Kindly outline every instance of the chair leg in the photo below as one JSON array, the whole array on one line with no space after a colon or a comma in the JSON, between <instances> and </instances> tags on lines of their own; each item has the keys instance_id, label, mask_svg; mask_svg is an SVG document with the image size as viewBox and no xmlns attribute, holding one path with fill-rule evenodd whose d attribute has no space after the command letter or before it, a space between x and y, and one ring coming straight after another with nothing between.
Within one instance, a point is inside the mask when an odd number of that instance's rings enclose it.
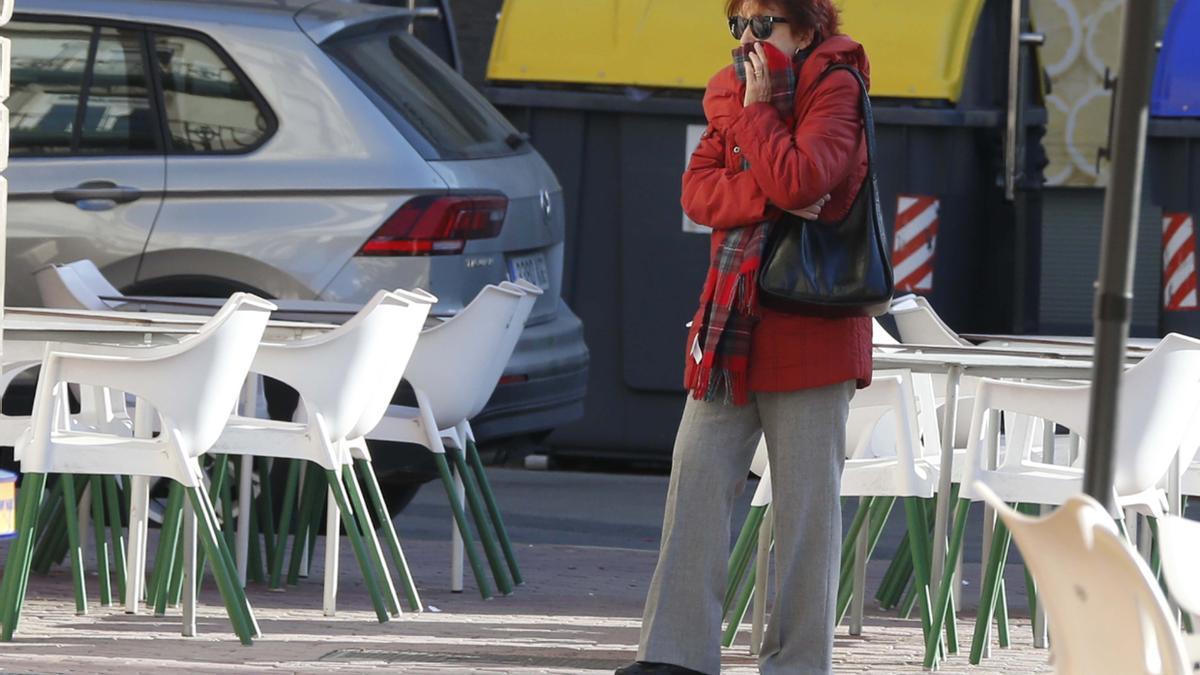
<instances>
[{"instance_id":1,"label":"chair leg","mask_svg":"<svg viewBox=\"0 0 1200 675\"><path fill-rule=\"evenodd\" d=\"M270 561L271 565L270 569L269 586L272 590L282 588L282 572L288 536L295 507L296 494L299 486L299 476L301 461L293 459L289 462L278 527L275 536L273 553ZM268 501L268 512L271 505ZM295 543L300 540L294 537ZM269 477L266 482L270 482Z\"/></svg>"},{"instance_id":2,"label":"chair leg","mask_svg":"<svg viewBox=\"0 0 1200 675\"><path fill-rule=\"evenodd\" d=\"M146 589L146 549L148 545L149 499L149 478L132 475L129 486L129 539L126 559L127 563L127 582L125 598L125 612L131 614L138 614Z\"/></svg>"},{"instance_id":3,"label":"chair leg","mask_svg":"<svg viewBox=\"0 0 1200 675\"><path fill-rule=\"evenodd\" d=\"M18 534L16 542L9 550L0 587L0 640L11 641L18 624L29 573L33 544L46 478L45 474L26 473L24 477L18 500Z\"/></svg>"},{"instance_id":4,"label":"chair leg","mask_svg":"<svg viewBox=\"0 0 1200 675\"><path fill-rule=\"evenodd\" d=\"M260 529L263 535L263 548L265 555L265 568L268 574L270 570L274 569L274 555L276 532L276 526L273 508L273 489L271 477L271 458L261 457L256 458L260 482L257 513Z\"/></svg>"},{"instance_id":5,"label":"chair leg","mask_svg":"<svg viewBox=\"0 0 1200 675\"><path fill-rule=\"evenodd\" d=\"M197 563L197 516L190 500L184 500L182 516L183 569L181 577L182 635L186 637L195 637L196 631L197 577L203 572Z\"/></svg>"},{"instance_id":6,"label":"chair leg","mask_svg":"<svg viewBox=\"0 0 1200 675\"><path fill-rule=\"evenodd\" d=\"M245 588L249 571L251 524L251 516L253 512L252 497L252 485L254 456L249 455L242 455L237 468L238 488L238 515L235 539L236 544L235 553L239 583ZM226 515L227 519L232 520L232 513Z\"/></svg>"},{"instance_id":7,"label":"chair leg","mask_svg":"<svg viewBox=\"0 0 1200 675\"><path fill-rule=\"evenodd\" d=\"M509 580L507 567L490 528L490 524L478 493L474 476L467 466L460 449L452 447L445 447L446 452L454 463L455 471L462 477L468 504L496 584L502 595L509 595L512 591L512 585Z\"/></svg>"},{"instance_id":8,"label":"chair leg","mask_svg":"<svg viewBox=\"0 0 1200 675\"><path fill-rule=\"evenodd\" d=\"M70 474L64 474L60 477L63 483L64 498L67 505L65 512L67 524L69 547L69 554L72 572L77 615L87 615L86 591L84 577L83 556L77 511L73 505L78 503L75 481L75 476Z\"/></svg>"},{"instance_id":9,"label":"chair leg","mask_svg":"<svg viewBox=\"0 0 1200 675\"><path fill-rule=\"evenodd\" d=\"M750 654L761 654L766 618L767 590L769 578L769 565L773 541L774 521L774 510L769 510L765 515L763 523L759 530L755 570L755 587L753 593L753 610Z\"/></svg>"},{"instance_id":10,"label":"chair leg","mask_svg":"<svg viewBox=\"0 0 1200 675\"><path fill-rule=\"evenodd\" d=\"M249 580L259 584L263 583L265 579L262 550L262 541L259 511L260 502L253 498L246 506L249 512L249 522L250 532L247 543L248 547L248 576Z\"/></svg>"},{"instance_id":11,"label":"chair leg","mask_svg":"<svg viewBox=\"0 0 1200 675\"><path fill-rule=\"evenodd\" d=\"M924 512L918 498L908 496L904 501L908 529L909 553L915 578L914 583L915 592L919 605L924 639L928 641L931 624L930 609L931 602L929 589L930 557L928 542L929 535L924 517Z\"/></svg>"},{"instance_id":12,"label":"chair leg","mask_svg":"<svg viewBox=\"0 0 1200 675\"><path fill-rule=\"evenodd\" d=\"M324 470L329 488L332 492L341 516L342 523L350 540L379 622L383 623L389 620L388 610L382 593L377 583L372 564L361 536L340 477L336 470ZM317 473L314 466L312 473Z\"/></svg>"},{"instance_id":13,"label":"chair leg","mask_svg":"<svg viewBox=\"0 0 1200 675\"><path fill-rule=\"evenodd\" d=\"M924 664L925 669L930 670L936 666L941 649L941 634L947 623L954 621L950 605L953 580L953 574L950 568L957 559L962 546L970 504L970 500L960 499L953 520L954 528L950 539L946 559L948 566L944 571L938 585L938 591L931 615L931 629L926 641ZM934 541L934 546L944 545L940 542Z\"/></svg>"},{"instance_id":14,"label":"chair leg","mask_svg":"<svg viewBox=\"0 0 1200 675\"><path fill-rule=\"evenodd\" d=\"M895 502L895 497L875 497L870 499L869 509L862 530L867 531L867 560L871 556L882 534L883 528L889 518ZM847 540L843 543L852 545L849 557L842 562L835 613L836 624L842 623L849 608L853 594L853 575L857 558L853 551L853 545L857 540Z\"/></svg>"},{"instance_id":15,"label":"chair leg","mask_svg":"<svg viewBox=\"0 0 1200 675\"><path fill-rule=\"evenodd\" d=\"M444 455L440 453L434 453L434 457L437 464L444 488L448 495L454 519L463 542L464 552L469 561L471 567L481 595L485 599L490 599L492 595L492 590L474 547L466 516L457 498L454 481L451 475L448 462Z\"/></svg>"},{"instance_id":16,"label":"chair leg","mask_svg":"<svg viewBox=\"0 0 1200 675\"><path fill-rule=\"evenodd\" d=\"M111 476L103 476L103 482L105 501L107 508L111 548L113 556L113 569L116 579L117 595L122 597L125 595L127 582L124 537L121 514L121 501L118 494L116 479Z\"/></svg>"},{"instance_id":17,"label":"chair leg","mask_svg":"<svg viewBox=\"0 0 1200 675\"><path fill-rule=\"evenodd\" d=\"M249 625L251 637L255 638L263 636L251 606L243 588L236 583L236 568L231 547L227 545L226 541L218 527L218 520L211 496L202 482L196 488L201 497L201 506L205 509L208 522L212 524L212 530L217 535L216 540L219 544L216 548L223 561L227 576L233 584L234 593L233 598L239 602L242 613ZM198 550L198 560L204 560L203 552Z\"/></svg>"},{"instance_id":18,"label":"chair leg","mask_svg":"<svg viewBox=\"0 0 1200 675\"><path fill-rule=\"evenodd\" d=\"M327 490L326 522L325 559L323 599L323 612L325 616L335 616L337 595L339 585L340 557L340 541L341 537L340 526L341 511L331 490Z\"/></svg>"},{"instance_id":19,"label":"chair leg","mask_svg":"<svg viewBox=\"0 0 1200 675\"><path fill-rule=\"evenodd\" d=\"M180 484L172 482L169 495L167 509L164 513L162 527L160 531L160 543L155 559L154 572L152 576L151 597L155 616L164 616L171 587L173 574L176 569L175 561L178 551L184 489Z\"/></svg>"},{"instance_id":20,"label":"chair leg","mask_svg":"<svg viewBox=\"0 0 1200 675\"><path fill-rule=\"evenodd\" d=\"M1011 645L1011 639L1009 617L1007 602L1006 581L1001 577L999 580L998 597L997 605L995 610L998 645L1003 649L1008 649Z\"/></svg>"},{"instance_id":21,"label":"chair leg","mask_svg":"<svg viewBox=\"0 0 1200 675\"><path fill-rule=\"evenodd\" d=\"M223 542L211 512L206 504L207 498L201 486L185 489L195 514L200 544L205 550L236 635L243 644L251 645L256 632L253 626L252 617L247 615L248 604L236 582L233 571L228 565L222 551Z\"/></svg>"},{"instance_id":22,"label":"chair leg","mask_svg":"<svg viewBox=\"0 0 1200 675\"><path fill-rule=\"evenodd\" d=\"M981 589L980 605L977 616L970 658L972 665L978 665L982 659L983 649L987 641L987 634L1000 594L1000 582L1007 557L1011 535L1002 520L997 520L994 531L992 545L984 573Z\"/></svg>"},{"instance_id":23,"label":"chair leg","mask_svg":"<svg viewBox=\"0 0 1200 675\"><path fill-rule=\"evenodd\" d=\"M731 647L736 638L737 633L746 614L753 597L757 584L757 565L749 567L749 574L742 591L741 595L738 599L729 618L722 640L722 647Z\"/></svg>"},{"instance_id":24,"label":"chair leg","mask_svg":"<svg viewBox=\"0 0 1200 675\"><path fill-rule=\"evenodd\" d=\"M112 597L111 578L109 572L109 553L108 540L105 522L104 495L101 476L93 474L90 478L90 494L93 534L95 545L95 551L101 606L108 607L112 605Z\"/></svg>"},{"instance_id":25,"label":"chair leg","mask_svg":"<svg viewBox=\"0 0 1200 675\"><path fill-rule=\"evenodd\" d=\"M57 479L48 491L48 496L40 508L38 533L31 558L31 571L40 574L45 574L56 560L54 556L59 550L67 548L62 543L66 541L66 532L62 524L64 504L61 481Z\"/></svg>"},{"instance_id":26,"label":"chair leg","mask_svg":"<svg viewBox=\"0 0 1200 675\"><path fill-rule=\"evenodd\" d=\"M400 616L402 612L397 594L386 563L376 529L364 500L353 465L348 464L341 467L342 477L354 514L354 519L358 522L368 555L374 565L376 574L391 616Z\"/></svg>"},{"instance_id":27,"label":"chair leg","mask_svg":"<svg viewBox=\"0 0 1200 675\"><path fill-rule=\"evenodd\" d=\"M731 554L728 567L729 573L726 590L722 606L722 621L728 614L729 610L737 596L737 592L745 575L751 552L766 511L770 506L764 505L751 507Z\"/></svg>"},{"instance_id":28,"label":"chair leg","mask_svg":"<svg viewBox=\"0 0 1200 675\"><path fill-rule=\"evenodd\" d=\"M296 526L288 572L287 585L292 586L298 584L303 564L310 546L310 532L318 529L320 515L313 513L320 510L317 505L318 500L324 499L325 492L320 483L325 482L320 475L321 469L314 464L308 464L304 469L304 476L302 481L300 511Z\"/></svg>"},{"instance_id":29,"label":"chair leg","mask_svg":"<svg viewBox=\"0 0 1200 675\"><path fill-rule=\"evenodd\" d=\"M372 463L364 459L357 459L358 472L362 477L367 489L367 495L378 519L382 524L385 538L411 610L417 612L423 611L423 606L409 567L377 480Z\"/></svg>"},{"instance_id":30,"label":"chair leg","mask_svg":"<svg viewBox=\"0 0 1200 675\"><path fill-rule=\"evenodd\" d=\"M867 520L856 539L855 558L853 562L852 596L850 616L849 634L853 636L861 636L864 611L864 599L866 580L866 571L868 554L868 544L870 525L870 513ZM860 497L860 509L867 498Z\"/></svg>"},{"instance_id":31,"label":"chair leg","mask_svg":"<svg viewBox=\"0 0 1200 675\"><path fill-rule=\"evenodd\" d=\"M507 562L514 585L521 586L524 582L515 554L500 511L476 445L473 440L467 440L467 450L468 460L472 466L481 492L502 550Z\"/></svg>"}]
</instances>

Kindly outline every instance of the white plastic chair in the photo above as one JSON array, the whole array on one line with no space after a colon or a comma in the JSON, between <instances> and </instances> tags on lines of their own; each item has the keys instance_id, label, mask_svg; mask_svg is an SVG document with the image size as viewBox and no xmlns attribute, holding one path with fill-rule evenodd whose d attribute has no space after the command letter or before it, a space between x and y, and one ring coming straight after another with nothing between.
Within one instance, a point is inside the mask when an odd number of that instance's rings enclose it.
<instances>
[{"instance_id":1,"label":"white plastic chair","mask_svg":"<svg viewBox=\"0 0 1200 675\"><path fill-rule=\"evenodd\" d=\"M49 265L36 271L34 275L43 304L48 307L105 311L113 309L111 305L100 299L98 291L89 282L79 275L79 270L71 266L59 265ZM113 288L105 281L108 288Z\"/></svg>"},{"instance_id":2,"label":"white plastic chair","mask_svg":"<svg viewBox=\"0 0 1200 675\"><path fill-rule=\"evenodd\" d=\"M1100 504L1086 495L1071 496L1062 507L1046 517L1028 517L1011 509L984 484L971 489L996 510L1003 524L997 528L1009 530L1039 588L1038 603L1044 605L1053 640L1050 647L1056 672L1065 675L1093 675L1097 673L1144 673L1154 675L1187 675L1193 672L1166 602L1150 569L1119 531L1113 520ZM1187 573L1192 576L1199 558L1192 556Z\"/></svg>"},{"instance_id":3,"label":"white plastic chair","mask_svg":"<svg viewBox=\"0 0 1200 675\"><path fill-rule=\"evenodd\" d=\"M515 341L509 331L520 331L536 297L513 286L505 287L489 285L453 318L422 332L404 379L412 385L417 404L416 408L393 404L369 438L419 444L432 451L451 504L455 522L451 569L451 589L462 591L463 557L465 553L483 598L491 597L491 589L473 545L463 506L465 496L475 518L493 575L503 594L511 590L504 560L491 537L483 505L474 488L475 481L461 452L467 445L459 431L463 422L478 411L490 396L510 355ZM457 469L456 476L451 476L447 453Z\"/></svg>"},{"instance_id":4,"label":"white plastic chair","mask_svg":"<svg viewBox=\"0 0 1200 675\"><path fill-rule=\"evenodd\" d=\"M890 513L895 497L904 499L914 565L919 583L927 587L929 582L928 558L929 542L923 507L919 500L935 495L938 476L936 463L929 459L939 451L932 386L927 375L914 375L906 371L876 372L870 386L857 392L852 402L847 427L846 460L842 476L841 496L859 496L861 513L870 512L874 498L891 499L881 511L884 521ZM854 559L843 561L844 567L853 566L853 586L839 590L838 621L849 606L851 615L851 634L861 634L866 564L875 542L870 541L870 518L856 518L856 525L848 536L858 544ZM760 558L754 577L756 586L753 593L752 651L756 651L762 634L762 622L765 616L765 559ZM761 439L750 470L762 477L755 494L752 508L770 505L771 483L765 439ZM731 559L731 581L726 604L745 570L749 543L742 535ZM753 512L746 526L758 529L759 553L769 549L770 528L759 523L769 521L769 513L758 514ZM731 644L745 605L744 601L737 606L725 636L726 647ZM928 610L922 593L921 611L927 614Z\"/></svg>"},{"instance_id":5,"label":"white plastic chair","mask_svg":"<svg viewBox=\"0 0 1200 675\"><path fill-rule=\"evenodd\" d=\"M1121 416L1117 428L1114 489L1119 506L1157 518L1165 514L1166 496L1161 485L1178 454L1182 466L1191 463L1196 447L1181 448L1200 404L1200 341L1171 333L1141 362L1127 371L1123 380L1119 408ZM1091 385L1066 386L983 380L979 381L966 458L966 474L956 511L947 560L956 560L961 547L969 503L982 499L978 486L983 485L1005 502L1059 506L1082 491L1083 470L1078 467L1046 464L1035 460L1031 451L1031 433L1011 433L1003 461L994 469L987 468L998 433L999 411L1054 420L1081 435L1086 434ZM984 648L997 590L984 585L971 660L977 664ZM985 570L1003 567L1008 544L999 532L993 538ZM946 574L937 599L940 604L948 587ZM936 645L927 643L927 666ZM934 619L940 621L936 604Z\"/></svg>"},{"instance_id":6,"label":"white plastic chair","mask_svg":"<svg viewBox=\"0 0 1200 675\"><path fill-rule=\"evenodd\" d=\"M166 477L183 485L188 497L185 519L185 546L193 560L196 529L212 566L237 636L247 645L260 633L251 608L235 578L232 559L216 527L216 518L197 459L218 439L238 396L274 305L251 295L238 293L195 335L173 345L138 348L103 346L48 346L38 384L31 428L14 449L27 481L21 493L21 534L6 565L3 589L3 639L10 639L17 625L30 563L34 525L48 472L62 474L66 504L74 503L73 473ZM143 411L154 408L163 429L157 437L131 438L119 435L74 430L62 423L67 405L65 385L69 383L106 387L140 397ZM79 533L72 508L66 512L73 572L77 588L82 589L83 576ZM131 497L135 510L146 511L147 491L134 489ZM196 570L185 567L185 588L194 592ZM194 615L184 614L184 635L194 634ZM82 594L77 592L77 610L87 609Z\"/></svg>"},{"instance_id":7,"label":"white plastic chair","mask_svg":"<svg viewBox=\"0 0 1200 675\"><path fill-rule=\"evenodd\" d=\"M261 346L250 370L287 384L299 392L306 422L299 423L233 416L212 449L213 453L310 461L325 471L327 491L324 612L328 617L335 614L338 573L339 518L352 542L379 621L400 613L397 597L352 461L350 446L373 428L383 416L404 373L433 300L431 296L380 291L354 317L331 332L305 339ZM419 611L421 604L384 504L369 461L360 465L391 550L411 605ZM291 477L283 502L272 582L277 587L286 536L294 505L295 475ZM250 508L242 508L238 538L239 552L248 544ZM293 542L293 548L307 545L303 535ZM242 480L247 482L251 475L243 471Z\"/></svg>"},{"instance_id":8,"label":"white plastic chair","mask_svg":"<svg viewBox=\"0 0 1200 675\"><path fill-rule=\"evenodd\" d=\"M1158 541L1163 578L1170 596L1182 610L1190 614L1193 625L1200 614L1200 577L1197 573L1200 568L1200 523L1177 516L1168 516L1158 521ZM1190 661L1200 664L1200 634L1183 634Z\"/></svg>"}]
</instances>

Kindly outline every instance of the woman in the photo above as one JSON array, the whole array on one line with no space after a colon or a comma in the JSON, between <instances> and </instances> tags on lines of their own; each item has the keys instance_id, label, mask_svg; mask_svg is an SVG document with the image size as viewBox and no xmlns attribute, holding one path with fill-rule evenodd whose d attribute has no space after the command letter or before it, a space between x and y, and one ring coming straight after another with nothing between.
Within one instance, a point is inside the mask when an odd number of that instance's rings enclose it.
<instances>
[{"instance_id":1,"label":"woman","mask_svg":"<svg viewBox=\"0 0 1200 675\"><path fill-rule=\"evenodd\" d=\"M868 171L859 83L845 70L825 73L832 64L850 64L869 78L869 65L862 46L839 32L839 13L830 0L727 0L731 29L741 43L734 62L712 77L703 100L708 125L684 175L682 205L690 219L713 227L711 266L687 342L685 383L690 392L676 439L659 561L648 593L637 662L617 670L617 675L718 674L721 604L727 572L730 514L761 434L767 438L774 489L776 595L760 658L761 673L796 675L830 672L841 540L840 483L848 406L855 389L868 385L871 375L871 324L868 318L825 319L775 312L757 302L756 279L768 227L785 212L835 222L846 216Z\"/></svg>"}]
</instances>

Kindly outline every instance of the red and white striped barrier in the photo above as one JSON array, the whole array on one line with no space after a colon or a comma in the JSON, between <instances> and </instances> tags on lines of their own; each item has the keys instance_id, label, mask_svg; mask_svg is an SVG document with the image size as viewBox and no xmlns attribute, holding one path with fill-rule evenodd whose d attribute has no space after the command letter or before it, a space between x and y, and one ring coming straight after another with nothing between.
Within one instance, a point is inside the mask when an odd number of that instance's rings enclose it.
<instances>
[{"instance_id":1,"label":"red and white striped barrier","mask_svg":"<svg viewBox=\"0 0 1200 675\"><path fill-rule=\"evenodd\" d=\"M929 196L900 194L898 200L893 255L893 265L896 290L906 292L931 292L933 288L933 276L936 244L939 222L940 199Z\"/></svg>"},{"instance_id":2,"label":"red and white striped barrier","mask_svg":"<svg viewBox=\"0 0 1200 675\"><path fill-rule=\"evenodd\" d=\"M1195 262L1196 242L1193 216L1189 213L1165 213L1163 219L1163 308L1168 311L1197 310L1197 275Z\"/></svg>"}]
</instances>

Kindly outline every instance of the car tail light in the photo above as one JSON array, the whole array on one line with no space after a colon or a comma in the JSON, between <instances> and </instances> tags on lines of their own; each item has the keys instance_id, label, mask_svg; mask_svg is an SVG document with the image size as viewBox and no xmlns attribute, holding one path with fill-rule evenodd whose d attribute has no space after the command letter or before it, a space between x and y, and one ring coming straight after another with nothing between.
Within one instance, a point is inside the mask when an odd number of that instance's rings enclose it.
<instances>
[{"instance_id":1,"label":"car tail light","mask_svg":"<svg viewBox=\"0 0 1200 675\"><path fill-rule=\"evenodd\" d=\"M491 238L500 235L508 205L507 197L495 194L478 195L452 195L440 196L430 195L414 197L387 219L358 252L358 256L416 256L461 254L467 240Z\"/></svg>"},{"instance_id":2,"label":"car tail light","mask_svg":"<svg viewBox=\"0 0 1200 675\"><path fill-rule=\"evenodd\" d=\"M498 383L500 385L514 384L528 382L530 376L521 374L522 375L505 375L501 377Z\"/></svg>"}]
</instances>

